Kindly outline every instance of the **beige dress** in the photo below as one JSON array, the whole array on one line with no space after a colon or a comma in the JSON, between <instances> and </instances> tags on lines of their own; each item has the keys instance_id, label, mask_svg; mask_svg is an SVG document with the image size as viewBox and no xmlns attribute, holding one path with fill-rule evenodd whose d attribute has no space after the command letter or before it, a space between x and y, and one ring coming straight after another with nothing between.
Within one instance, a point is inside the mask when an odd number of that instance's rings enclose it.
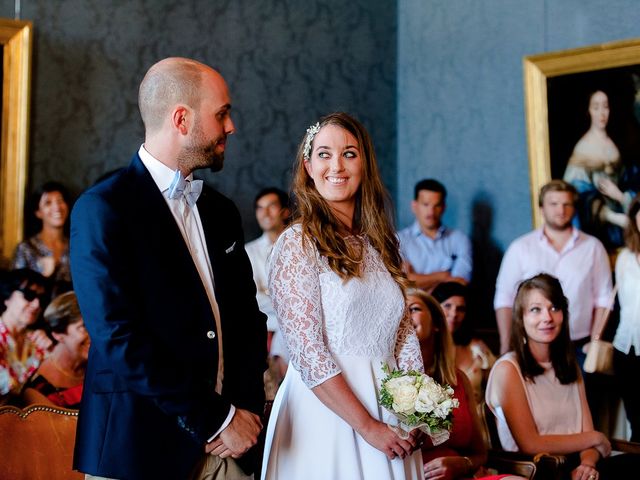
<instances>
[{"instance_id":1,"label":"beige dress","mask_svg":"<svg viewBox=\"0 0 640 480\"><path fill-rule=\"evenodd\" d=\"M582 382L576 382L566 385L562 385L557 378L551 364L541 364L545 369L544 373L535 377L535 382L525 380L513 352L509 352L498 359L492 370L487 384L486 395L487 404L495 415L500 441L504 450L511 451L518 451L519 449L510 431L503 411L497 399L496 385L493 380L494 368L502 362L508 362L514 365L524 388L530 410L538 431L539 435L564 434L573 434L582 432L583 414L580 390L583 386Z\"/></svg>"}]
</instances>

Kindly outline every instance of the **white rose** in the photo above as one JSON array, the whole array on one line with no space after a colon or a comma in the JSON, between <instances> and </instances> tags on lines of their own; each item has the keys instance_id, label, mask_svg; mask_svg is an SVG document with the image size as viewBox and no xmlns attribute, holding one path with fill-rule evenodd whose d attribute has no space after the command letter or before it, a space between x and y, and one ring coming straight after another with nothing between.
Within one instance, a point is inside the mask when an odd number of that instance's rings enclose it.
<instances>
[{"instance_id":1,"label":"white rose","mask_svg":"<svg viewBox=\"0 0 640 480\"><path fill-rule=\"evenodd\" d=\"M418 410L419 411L427 413L431 412L435 406L447 398L443 390L435 381L431 380L432 381L425 382L420 389L419 399L420 403Z\"/></svg>"},{"instance_id":2,"label":"white rose","mask_svg":"<svg viewBox=\"0 0 640 480\"><path fill-rule=\"evenodd\" d=\"M415 409L419 412L424 413L430 413L436 407L436 403L431 395L432 391L432 387L424 383L418 394L415 405Z\"/></svg>"},{"instance_id":3,"label":"white rose","mask_svg":"<svg viewBox=\"0 0 640 480\"><path fill-rule=\"evenodd\" d=\"M447 399L439 404L434 410L434 415L439 418L444 419L445 419L453 407L453 403L451 399Z\"/></svg>"},{"instance_id":4,"label":"white rose","mask_svg":"<svg viewBox=\"0 0 640 480\"><path fill-rule=\"evenodd\" d=\"M412 382L408 384L406 383L399 385L396 391L393 395L393 402L392 406L394 411L398 413L411 414L415 412L415 407L414 409L415 402L418 392Z\"/></svg>"},{"instance_id":5,"label":"white rose","mask_svg":"<svg viewBox=\"0 0 640 480\"><path fill-rule=\"evenodd\" d=\"M392 378L385 382L385 388L394 399L397 392L400 387L404 385L413 385L413 379L406 376L400 377Z\"/></svg>"}]
</instances>

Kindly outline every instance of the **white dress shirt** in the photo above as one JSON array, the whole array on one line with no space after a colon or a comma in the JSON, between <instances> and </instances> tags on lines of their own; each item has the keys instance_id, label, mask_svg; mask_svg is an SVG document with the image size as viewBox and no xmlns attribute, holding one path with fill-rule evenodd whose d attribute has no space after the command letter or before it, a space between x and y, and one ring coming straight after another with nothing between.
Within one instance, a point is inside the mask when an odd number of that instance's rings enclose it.
<instances>
[{"instance_id":1,"label":"white dress shirt","mask_svg":"<svg viewBox=\"0 0 640 480\"><path fill-rule=\"evenodd\" d=\"M504 255L496 283L496 291L494 301L494 308L512 308L519 283L540 273L545 273L555 276L560 281L564 294L569 299L569 318L570 336L572 340L579 340L590 336L593 317L593 311L595 307L607 308L612 287L611 271L607 254L601 242L594 237L573 228L572 236L560 252L556 251L540 228L522 236L512 242Z\"/></svg>"},{"instance_id":2,"label":"white dress shirt","mask_svg":"<svg viewBox=\"0 0 640 480\"><path fill-rule=\"evenodd\" d=\"M256 296L259 308L263 313L267 315L267 329L273 333L270 349L270 355L275 356L279 356L288 362L289 357L284 339L279 331L277 316L275 311L269 294L268 287L267 262L273 248L273 244L265 232L261 236L245 245L245 249L251 263L253 272L253 276L257 291Z\"/></svg>"}]
</instances>

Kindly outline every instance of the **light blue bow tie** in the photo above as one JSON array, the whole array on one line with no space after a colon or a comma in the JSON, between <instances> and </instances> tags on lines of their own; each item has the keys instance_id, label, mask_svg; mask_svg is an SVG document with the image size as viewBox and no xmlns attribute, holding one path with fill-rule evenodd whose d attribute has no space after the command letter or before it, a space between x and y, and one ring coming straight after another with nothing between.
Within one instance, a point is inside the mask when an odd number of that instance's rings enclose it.
<instances>
[{"instance_id":1,"label":"light blue bow tie","mask_svg":"<svg viewBox=\"0 0 640 480\"><path fill-rule=\"evenodd\" d=\"M203 180L194 180L190 181L185 179L179 169L175 173L173 180L169 188L168 195L170 199L179 199L183 194L189 206L193 208L202 191L203 185Z\"/></svg>"}]
</instances>

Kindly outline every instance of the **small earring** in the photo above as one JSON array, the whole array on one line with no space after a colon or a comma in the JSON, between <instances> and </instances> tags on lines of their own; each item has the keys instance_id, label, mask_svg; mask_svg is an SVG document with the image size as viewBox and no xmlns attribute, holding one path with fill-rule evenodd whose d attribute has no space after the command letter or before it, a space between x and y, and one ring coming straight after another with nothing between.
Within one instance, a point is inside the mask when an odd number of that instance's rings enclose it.
<instances>
[{"instance_id":1,"label":"small earring","mask_svg":"<svg viewBox=\"0 0 640 480\"><path fill-rule=\"evenodd\" d=\"M523 344L526 345L527 343L527 338L525 337L523 337Z\"/></svg>"}]
</instances>

